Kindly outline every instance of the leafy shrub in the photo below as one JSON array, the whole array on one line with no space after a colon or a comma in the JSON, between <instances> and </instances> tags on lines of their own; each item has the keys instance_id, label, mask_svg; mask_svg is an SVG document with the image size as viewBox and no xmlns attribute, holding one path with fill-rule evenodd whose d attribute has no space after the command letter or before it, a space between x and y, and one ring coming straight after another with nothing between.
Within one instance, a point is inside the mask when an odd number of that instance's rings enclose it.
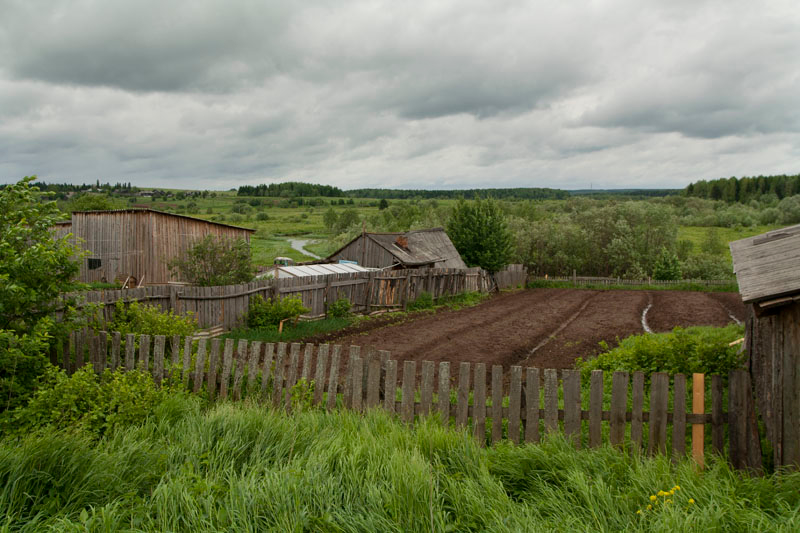
<instances>
[{"instance_id":1,"label":"leafy shrub","mask_svg":"<svg viewBox=\"0 0 800 533\"><path fill-rule=\"evenodd\" d=\"M80 427L98 436L118 428L140 423L153 413L156 406L170 394L176 394L177 390L166 385L159 390L149 373L138 371L106 371L99 377L88 364L69 377L63 370L50 366L43 376L42 382L27 406L20 408L8 415L6 422L10 433L25 434L41 428L58 429Z\"/></svg>"},{"instance_id":2,"label":"leafy shrub","mask_svg":"<svg viewBox=\"0 0 800 533\"><path fill-rule=\"evenodd\" d=\"M46 356L48 345L47 325L46 320L39 322L31 333L19 335L7 330L0 330L0 400L0 412L18 407L25 404L28 398L32 395L38 379L49 365L49 361Z\"/></svg>"},{"instance_id":3,"label":"leafy shrub","mask_svg":"<svg viewBox=\"0 0 800 533\"><path fill-rule=\"evenodd\" d=\"M122 300L118 300L115 305L115 311L113 319L107 327L110 331L119 332L124 336L129 333L172 336L176 335L185 336L192 335L198 328L197 319L190 313L186 315L177 315L172 311L162 311L159 307L144 305L134 301L126 305Z\"/></svg>"},{"instance_id":4,"label":"leafy shrub","mask_svg":"<svg viewBox=\"0 0 800 533\"><path fill-rule=\"evenodd\" d=\"M251 328L261 328L278 326L281 321L288 319L296 319L302 314L311 310L304 307L301 298L294 298L276 299L274 302L271 297L265 300L259 295L255 295L250 299L247 317L247 325Z\"/></svg>"},{"instance_id":5,"label":"leafy shrub","mask_svg":"<svg viewBox=\"0 0 800 533\"><path fill-rule=\"evenodd\" d=\"M740 346L729 346L729 343L743 336L743 327L732 324L723 328L705 327L676 328L670 333L632 335L622 340L617 347L586 361L578 360L575 365L582 371L584 379L588 379L592 370L619 371L642 371L648 375L655 372L665 372L671 374L683 373L687 374L696 373L719 374L725 376L732 370L740 367L743 358L738 352ZM604 342L600 343L607 351L608 345Z\"/></svg>"},{"instance_id":6,"label":"leafy shrub","mask_svg":"<svg viewBox=\"0 0 800 533\"><path fill-rule=\"evenodd\" d=\"M333 318L348 318L351 314L351 305L350 301L346 298L340 298L328 307L328 317Z\"/></svg>"},{"instance_id":7,"label":"leafy shrub","mask_svg":"<svg viewBox=\"0 0 800 533\"><path fill-rule=\"evenodd\" d=\"M416 299L408 303L407 308L410 311L416 311L434 308L434 302L431 292L423 291Z\"/></svg>"},{"instance_id":8,"label":"leafy shrub","mask_svg":"<svg viewBox=\"0 0 800 533\"><path fill-rule=\"evenodd\" d=\"M242 239L235 239L217 238L211 235L207 235L186 252L183 257L176 257L169 262L168 266L173 274L188 282L201 286L209 286L224 285L249 282L253 277L254 270L252 266L250 248L247 242ZM231 215L230 222L242 222L242 215ZM225 220L224 215L218 220Z\"/></svg>"}]
</instances>

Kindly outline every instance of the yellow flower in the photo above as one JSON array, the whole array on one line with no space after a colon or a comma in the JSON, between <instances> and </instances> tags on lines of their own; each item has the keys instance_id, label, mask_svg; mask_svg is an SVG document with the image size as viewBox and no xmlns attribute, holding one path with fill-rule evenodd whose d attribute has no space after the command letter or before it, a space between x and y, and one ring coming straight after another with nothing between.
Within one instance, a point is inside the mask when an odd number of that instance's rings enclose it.
<instances>
[{"instance_id":1,"label":"yellow flower","mask_svg":"<svg viewBox=\"0 0 800 533\"><path fill-rule=\"evenodd\" d=\"M637 514L642 514L642 511L641 510L637 510Z\"/></svg>"},{"instance_id":2,"label":"yellow flower","mask_svg":"<svg viewBox=\"0 0 800 533\"><path fill-rule=\"evenodd\" d=\"M672 503L672 500L671 499L667 499L665 503L669 503L668 504Z\"/></svg>"},{"instance_id":3,"label":"yellow flower","mask_svg":"<svg viewBox=\"0 0 800 533\"><path fill-rule=\"evenodd\" d=\"M676 485L673 490L679 490L682 488L678 485Z\"/></svg>"},{"instance_id":4,"label":"yellow flower","mask_svg":"<svg viewBox=\"0 0 800 533\"><path fill-rule=\"evenodd\" d=\"M647 508L647 510L652 510L652 505L648 505Z\"/></svg>"},{"instance_id":5,"label":"yellow flower","mask_svg":"<svg viewBox=\"0 0 800 533\"><path fill-rule=\"evenodd\" d=\"M695 500L691 498L688 501L689 504L694 504L695 502Z\"/></svg>"},{"instance_id":6,"label":"yellow flower","mask_svg":"<svg viewBox=\"0 0 800 533\"><path fill-rule=\"evenodd\" d=\"M656 501L657 497L655 495L651 495L650 497L650 501Z\"/></svg>"},{"instance_id":7,"label":"yellow flower","mask_svg":"<svg viewBox=\"0 0 800 533\"><path fill-rule=\"evenodd\" d=\"M670 495L674 495L675 491L673 488L672 490L670 490L668 494Z\"/></svg>"}]
</instances>

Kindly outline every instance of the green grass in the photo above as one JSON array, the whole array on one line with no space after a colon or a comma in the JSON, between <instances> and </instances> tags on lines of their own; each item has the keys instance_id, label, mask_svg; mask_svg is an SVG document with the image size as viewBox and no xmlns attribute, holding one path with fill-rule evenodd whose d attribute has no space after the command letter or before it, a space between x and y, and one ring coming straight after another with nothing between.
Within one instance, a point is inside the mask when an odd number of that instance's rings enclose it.
<instances>
[{"instance_id":1,"label":"green grass","mask_svg":"<svg viewBox=\"0 0 800 533\"><path fill-rule=\"evenodd\" d=\"M741 476L710 455L706 472L699 472L686 460L673 465L669 458L631 457L607 447L592 451L577 451L562 439L552 439L540 445L480 447L465 433L445 429L434 419L421 421L412 429L379 411L366 413L308 411L288 415L255 405L222 403L205 412L196 398L167 401L147 423L120 431L98 441L78 431L50 432L0 442L0 499L5 531L479 531L795 531L800 529L800 473L756 478ZM672 504L661 503L648 512L649 496L679 485Z\"/></svg>"},{"instance_id":2,"label":"green grass","mask_svg":"<svg viewBox=\"0 0 800 533\"><path fill-rule=\"evenodd\" d=\"M310 321L299 321L296 326L285 324L282 332L278 333L277 327L273 328L255 329L238 329L226 334L223 338L245 339L249 341L276 342L291 342L322 334L344 329L354 322L355 318L326 318L326 319Z\"/></svg>"},{"instance_id":3,"label":"green grass","mask_svg":"<svg viewBox=\"0 0 800 533\"><path fill-rule=\"evenodd\" d=\"M569 281L556 281L534 280L527 283L527 288L531 289L540 288L562 288L581 289L604 290L639 290L662 291L682 291L705 292L738 292L738 285L734 280L729 283L731 284L707 286L702 284L686 282L673 285L628 285L580 284L575 284Z\"/></svg>"},{"instance_id":4,"label":"green grass","mask_svg":"<svg viewBox=\"0 0 800 533\"><path fill-rule=\"evenodd\" d=\"M782 227L781 225L758 225L760 226L728 228L730 227L714 227L713 229L723 245L720 251L729 262L732 262L730 251L728 245L731 241L739 240L757 235ZM691 254L698 254L702 251L703 245L711 228L698 226L679 226L678 231L678 240L687 240L691 242L693 246Z\"/></svg>"}]
</instances>

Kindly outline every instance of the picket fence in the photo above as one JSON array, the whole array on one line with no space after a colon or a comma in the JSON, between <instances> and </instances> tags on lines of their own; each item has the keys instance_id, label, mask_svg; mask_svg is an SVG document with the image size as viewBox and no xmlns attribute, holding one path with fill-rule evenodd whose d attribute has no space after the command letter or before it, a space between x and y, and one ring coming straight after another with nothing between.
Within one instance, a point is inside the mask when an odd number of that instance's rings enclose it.
<instances>
[{"instance_id":1,"label":"picket fence","mask_svg":"<svg viewBox=\"0 0 800 533\"><path fill-rule=\"evenodd\" d=\"M308 318L324 317L330 304L341 298L349 299L354 312L368 313L381 309L402 309L424 292L430 293L435 299L470 291L483 292L524 285L528 274L520 265L512 265L508 270L491 275L479 268L461 269L410 269L260 280L245 284L211 287L168 285L151 286L133 289L92 291L80 294L87 303L102 304L103 319L108 322L112 320L116 302L120 300L124 302L138 301L180 314L193 313L202 329L220 327L226 331L243 325L249 306L249 299L255 295L270 298L299 297L310 311L303 317Z\"/></svg>"},{"instance_id":2,"label":"picket fence","mask_svg":"<svg viewBox=\"0 0 800 533\"><path fill-rule=\"evenodd\" d=\"M349 346L347 363L341 345L268 343L187 337L176 337L82 333L76 334L51 356L71 372L89 362L98 373L105 369L146 370L159 383L169 376L196 393L204 392L212 399L254 399L290 411L311 394L309 403L329 409L344 407L359 411L381 407L412 424L415 418L437 412L446 424L454 423L458 428L468 428L482 445L507 439L515 443L539 441L543 432L563 432L578 446L597 447L606 439L613 445L653 454L671 452L677 457L687 454L687 427L691 427L690 442L693 459L702 466L706 444L705 427L710 426L712 451L723 453L726 428L730 461L737 468L760 469L760 458L748 457L746 414L752 409L748 372L735 370L728 379L728 413L723 412L723 382L721 376L710 376L710 402L706 401L707 378L702 373L691 376L691 407L687 409L687 378L683 375L651 374L646 397L644 373L612 372L610 402L604 402L604 372L592 371L586 392L579 371L495 366L488 369L484 363L458 362L457 377L451 374L451 364L423 361L419 367L415 361L402 361L402 375L398 374L401 363L391 358L388 351L363 350L357 346ZM649 411L645 411L645 400L649 395Z\"/></svg>"}]
</instances>

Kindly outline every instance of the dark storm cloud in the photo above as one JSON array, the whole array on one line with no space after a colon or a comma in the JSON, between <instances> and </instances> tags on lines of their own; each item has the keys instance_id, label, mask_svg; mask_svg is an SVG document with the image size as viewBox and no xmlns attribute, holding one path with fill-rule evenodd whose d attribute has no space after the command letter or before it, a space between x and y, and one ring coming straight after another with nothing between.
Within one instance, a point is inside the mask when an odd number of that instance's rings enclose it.
<instances>
[{"instance_id":1,"label":"dark storm cloud","mask_svg":"<svg viewBox=\"0 0 800 533\"><path fill-rule=\"evenodd\" d=\"M693 179L753 173L795 172L800 148L800 108L795 103L800 87L800 11L793 2L607 0L533 3L521 0L408 2L309 0L303 2L217 1L0 1L0 181L35 173L50 179L123 179L149 185L223 188L272 179L301 179L352 187L588 186L681 186Z\"/></svg>"}]
</instances>

